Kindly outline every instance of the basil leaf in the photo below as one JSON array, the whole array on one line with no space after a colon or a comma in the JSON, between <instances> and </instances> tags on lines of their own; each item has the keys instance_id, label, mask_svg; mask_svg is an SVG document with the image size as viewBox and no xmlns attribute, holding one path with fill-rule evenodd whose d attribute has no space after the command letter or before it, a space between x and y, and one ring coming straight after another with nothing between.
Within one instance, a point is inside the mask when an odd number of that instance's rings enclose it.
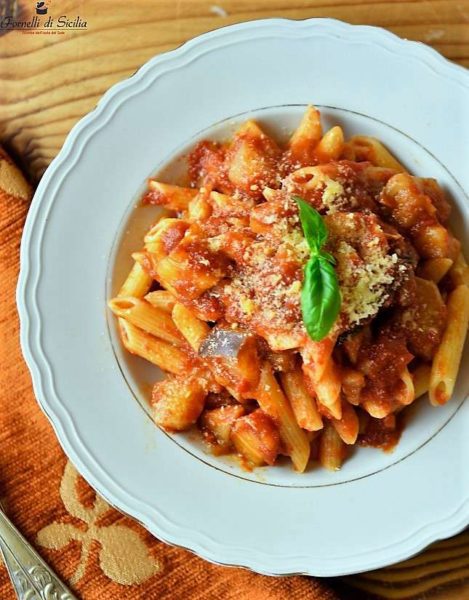
<instances>
[{"instance_id":1,"label":"basil leaf","mask_svg":"<svg viewBox=\"0 0 469 600\"><path fill-rule=\"evenodd\" d=\"M340 310L341 298L337 277L334 268L327 259L320 256L311 256L306 265L304 271L304 280L301 293L301 304L303 320L309 336L315 341L319 341L326 337L336 320Z\"/></svg>"},{"instance_id":2,"label":"basil leaf","mask_svg":"<svg viewBox=\"0 0 469 600\"><path fill-rule=\"evenodd\" d=\"M323 244L326 242L328 234L326 227L320 214L310 205L297 195L293 197L299 207L299 212L300 220L305 238L312 252L315 253L319 252Z\"/></svg>"},{"instance_id":3,"label":"basil leaf","mask_svg":"<svg viewBox=\"0 0 469 600\"><path fill-rule=\"evenodd\" d=\"M300 197L294 195L294 200L298 203L300 220L304 234L311 251L311 256L304 268L304 280L301 293L301 305L304 324L309 336L315 341L320 341L327 335L334 324L340 311L341 298L337 276L333 266L336 262L332 254L322 249L328 237L328 231L320 214L311 206Z\"/></svg>"},{"instance_id":4,"label":"basil leaf","mask_svg":"<svg viewBox=\"0 0 469 600\"><path fill-rule=\"evenodd\" d=\"M334 265L336 264L336 260L334 256L330 253L326 251L321 249L320 253L319 253L321 256L332 264Z\"/></svg>"}]
</instances>

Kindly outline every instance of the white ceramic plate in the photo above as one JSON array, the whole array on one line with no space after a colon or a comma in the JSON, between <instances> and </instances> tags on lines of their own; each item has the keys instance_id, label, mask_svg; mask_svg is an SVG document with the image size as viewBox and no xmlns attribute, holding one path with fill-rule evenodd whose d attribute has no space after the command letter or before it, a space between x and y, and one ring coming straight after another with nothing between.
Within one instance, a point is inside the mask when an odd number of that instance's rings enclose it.
<instances>
[{"instance_id":1,"label":"white ceramic plate","mask_svg":"<svg viewBox=\"0 0 469 600\"><path fill-rule=\"evenodd\" d=\"M326 124L340 123L348 135L359 132L380 137L415 174L437 177L455 202L453 225L461 240L469 238L468 205L463 189L469 189L468 153L469 91L467 74L424 45L403 41L383 30L320 19L301 22L268 19L213 31L147 63L136 75L107 92L95 111L78 123L41 181L28 217L23 240L18 295L23 350L32 373L36 394L67 454L88 481L115 506L139 520L160 539L189 548L211 561L248 567L269 574L341 575L375 568L409 557L434 540L454 534L469 522L469 409L463 402L469 386L469 373L463 368L453 400L445 408L431 408L425 400L417 403L397 449L390 455L371 449L358 449L338 474L314 469L300 476L288 467L260 469L249 475L230 460L210 456L192 435L165 435L152 424L144 408L147 385L157 377L156 371L123 353L104 304L129 266L128 251L138 248L152 209L134 208L148 175L162 170L176 176L181 164L175 159L201 137L225 136L239 122L252 115L277 136L284 137L295 125L308 102L320 107Z\"/></svg>"}]
</instances>

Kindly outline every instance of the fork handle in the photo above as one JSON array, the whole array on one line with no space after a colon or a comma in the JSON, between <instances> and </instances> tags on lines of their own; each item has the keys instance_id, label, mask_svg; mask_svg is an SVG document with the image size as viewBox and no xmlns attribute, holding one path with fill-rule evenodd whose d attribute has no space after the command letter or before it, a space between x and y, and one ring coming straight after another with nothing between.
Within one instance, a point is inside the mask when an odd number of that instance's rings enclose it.
<instances>
[{"instance_id":1,"label":"fork handle","mask_svg":"<svg viewBox=\"0 0 469 600\"><path fill-rule=\"evenodd\" d=\"M0 550L18 598L22 600L77 600L25 539L0 509Z\"/></svg>"}]
</instances>

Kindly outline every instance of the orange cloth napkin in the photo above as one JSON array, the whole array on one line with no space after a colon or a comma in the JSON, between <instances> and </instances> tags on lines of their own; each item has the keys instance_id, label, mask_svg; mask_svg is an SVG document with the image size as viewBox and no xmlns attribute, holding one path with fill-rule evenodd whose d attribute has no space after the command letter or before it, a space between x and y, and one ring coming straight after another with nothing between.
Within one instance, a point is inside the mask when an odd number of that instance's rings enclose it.
<instances>
[{"instance_id":1,"label":"orange cloth napkin","mask_svg":"<svg viewBox=\"0 0 469 600\"><path fill-rule=\"evenodd\" d=\"M0 323L0 498L10 518L62 579L84 600L166 599L173 600L227 600L233 598L245 600L337 600L338 596L322 582L307 577L275 578L258 575L242 569L221 567L208 563L187 551L169 546L157 540L133 520L112 509L83 481L62 451L48 421L39 408L34 398L29 373L23 360L19 344L19 325L15 302L15 292L19 268L19 250L21 234L31 195L31 188L5 153L0 148L0 274L1 278ZM0 598L7 600L15 597L5 568L0 563Z\"/></svg>"}]
</instances>

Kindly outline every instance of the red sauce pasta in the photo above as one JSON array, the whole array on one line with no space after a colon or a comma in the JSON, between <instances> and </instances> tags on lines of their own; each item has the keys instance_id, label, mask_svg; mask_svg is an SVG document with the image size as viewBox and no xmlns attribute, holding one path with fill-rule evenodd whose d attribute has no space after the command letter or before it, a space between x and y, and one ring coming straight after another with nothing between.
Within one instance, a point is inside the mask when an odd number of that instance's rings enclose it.
<instances>
[{"instance_id":1,"label":"red sauce pasta","mask_svg":"<svg viewBox=\"0 0 469 600\"><path fill-rule=\"evenodd\" d=\"M150 180L142 202L170 209L147 231L140 250L132 255L135 262L117 297L108 303L118 319L123 343L127 350L157 365L168 375L164 381L155 383L151 400L156 424L172 433L196 426L216 454L237 453L246 468L275 464L281 454L289 457L300 473L315 459L328 469L339 469L353 444L390 449L398 442L406 407L428 390L432 404L447 403L453 391L469 319L468 270L458 241L447 228L450 206L436 180L412 176L377 139L359 135L346 141L340 126L323 133L318 110L310 106L285 148L269 137L255 121L246 121L226 144L205 140L196 145L188 157L190 185L186 187ZM327 311L325 297L332 297L336 312L330 313L328 326L316 327ZM312 222L308 225L299 209L299 201Z\"/></svg>"}]
</instances>

